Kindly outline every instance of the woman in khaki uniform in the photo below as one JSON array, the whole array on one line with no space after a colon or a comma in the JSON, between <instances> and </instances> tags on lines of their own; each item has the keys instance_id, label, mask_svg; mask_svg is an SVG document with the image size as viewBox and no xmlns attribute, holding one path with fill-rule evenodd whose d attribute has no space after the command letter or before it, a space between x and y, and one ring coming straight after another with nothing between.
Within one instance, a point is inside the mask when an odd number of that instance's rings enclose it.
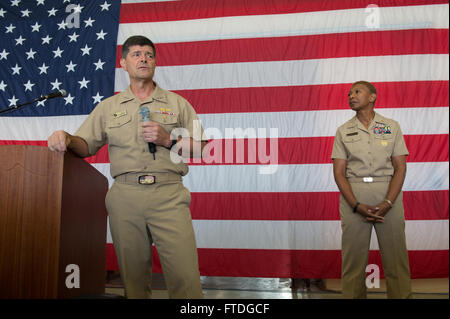
<instances>
[{"instance_id":1,"label":"woman in khaki uniform","mask_svg":"<svg viewBox=\"0 0 450 319\"><path fill-rule=\"evenodd\" d=\"M334 178L341 193L340 200L340 210L342 230L342 289L345 298L366 298L366 272L372 227L376 230L386 280L388 298L411 298L409 261L406 245L402 187L406 174L406 157L408 153L399 124L395 121L384 117L374 111L374 106L377 96L377 91L371 83L360 81L353 84L348 95L351 109L357 113L354 117L338 128L335 139L332 154Z\"/></svg>"}]
</instances>

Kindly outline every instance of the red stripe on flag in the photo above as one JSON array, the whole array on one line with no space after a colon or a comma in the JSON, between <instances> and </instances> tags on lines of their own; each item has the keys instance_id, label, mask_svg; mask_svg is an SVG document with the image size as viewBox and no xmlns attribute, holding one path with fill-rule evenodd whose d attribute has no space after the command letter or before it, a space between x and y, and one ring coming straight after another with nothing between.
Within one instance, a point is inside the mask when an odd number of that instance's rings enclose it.
<instances>
[{"instance_id":1,"label":"red stripe on flag","mask_svg":"<svg viewBox=\"0 0 450 319\"><path fill-rule=\"evenodd\" d=\"M351 86L351 82L343 84L312 85L300 86L272 87L233 88L217 89L182 90L173 91L187 99L194 107L198 114L231 113L282 112L349 109L347 95ZM376 104L376 108L401 108L424 107L444 107L449 105L449 81L412 81L410 82L373 82L379 93Z\"/></svg>"},{"instance_id":2,"label":"red stripe on flag","mask_svg":"<svg viewBox=\"0 0 450 319\"><path fill-rule=\"evenodd\" d=\"M201 274L207 276L265 277L296 278L341 278L341 250L254 250L232 249L206 249L198 248L200 270ZM443 251L408 251L412 278L436 278L448 276L449 258L448 250ZM380 251L369 251L368 264L376 264L380 266L380 276L384 278Z\"/></svg>"},{"instance_id":3,"label":"red stripe on flag","mask_svg":"<svg viewBox=\"0 0 450 319\"><path fill-rule=\"evenodd\" d=\"M307 137L305 138L249 139L221 139L211 140L204 150L205 157L200 163L200 159L191 159L188 163L191 165L224 165L247 164L317 164L332 163L331 155L334 137ZM442 134L440 135L405 135L405 142L409 150L410 154L407 158L408 162L440 162L449 160L449 134Z\"/></svg>"},{"instance_id":4,"label":"red stripe on flag","mask_svg":"<svg viewBox=\"0 0 450 319\"><path fill-rule=\"evenodd\" d=\"M334 220L339 220L339 192L314 192L258 193L201 193L197 192L191 194L191 211L193 219L204 220L313 220L319 221ZM441 220L449 218L449 190L436 190L434 191L404 191L405 220Z\"/></svg>"},{"instance_id":5,"label":"red stripe on flag","mask_svg":"<svg viewBox=\"0 0 450 319\"><path fill-rule=\"evenodd\" d=\"M204 276L264 277L271 278L341 278L341 250L257 250L235 249L212 249L198 248L200 274ZM449 254L448 250L436 251L408 251L411 274L411 278L441 278L448 277L449 259ZM106 270L118 270L117 258L112 244L107 244L106 249ZM384 278L380 251L369 251L368 264L375 264L380 266L380 277ZM153 256L153 272L162 273L160 261L156 249L152 246Z\"/></svg>"},{"instance_id":6,"label":"red stripe on flag","mask_svg":"<svg viewBox=\"0 0 450 319\"><path fill-rule=\"evenodd\" d=\"M200 161L200 159L192 159L188 161L188 165L227 165L246 164L250 165L271 164L321 164L332 163L331 154L334 137L308 137L304 138L253 139L221 139L211 140L204 150L204 154L208 156ZM405 141L410 154L407 158L407 162L441 162L449 160L449 134L437 134L435 135L404 135ZM106 145L99 150L96 155L86 158L86 161L90 163L109 163L108 147ZM0 140L0 145L36 145L47 146L47 141L24 141ZM261 149L261 155L258 153Z\"/></svg>"},{"instance_id":7,"label":"red stripe on flag","mask_svg":"<svg viewBox=\"0 0 450 319\"><path fill-rule=\"evenodd\" d=\"M163 66L242 62L299 60L367 56L418 54L445 54L449 52L449 29L414 29L412 30L404 30L331 34L284 37L222 40L156 44L157 58L157 66ZM120 68L121 46L117 46L117 54L116 67ZM361 47L360 43L370 43Z\"/></svg>"},{"instance_id":8,"label":"red stripe on flag","mask_svg":"<svg viewBox=\"0 0 450 319\"><path fill-rule=\"evenodd\" d=\"M39 146L43 146L47 147L47 141L35 140L37 141L21 140L0 140L0 145L28 145Z\"/></svg>"},{"instance_id":9,"label":"red stripe on flag","mask_svg":"<svg viewBox=\"0 0 450 319\"><path fill-rule=\"evenodd\" d=\"M121 4L120 23L127 23L150 22L184 20L212 18L231 16L279 14L322 11L365 8L375 2L372 0L361 0L357 1L353 0L329 1L324 2L311 0L307 1L298 1L284 0L270 1L270 4L261 2L260 0L246 0L244 6L241 0L194 0L190 1L177 1L146 3ZM440 0L377 0L376 5L380 7L389 7L422 5L439 4L448 3L448 1Z\"/></svg>"},{"instance_id":10,"label":"red stripe on flag","mask_svg":"<svg viewBox=\"0 0 450 319\"><path fill-rule=\"evenodd\" d=\"M183 90L174 91L188 100L195 107L197 114L230 113L277 112L323 110L349 109L347 95L352 83L344 84L336 84L278 87L231 88L221 89ZM449 81L413 81L409 82L373 82L378 92L378 97L375 108L387 108L436 107L449 106Z\"/></svg>"},{"instance_id":11,"label":"red stripe on flag","mask_svg":"<svg viewBox=\"0 0 450 319\"><path fill-rule=\"evenodd\" d=\"M440 135L404 135L405 142L409 151L409 155L407 158L407 162L438 162L449 161L449 134L444 134Z\"/></svg>"}]
</instances>

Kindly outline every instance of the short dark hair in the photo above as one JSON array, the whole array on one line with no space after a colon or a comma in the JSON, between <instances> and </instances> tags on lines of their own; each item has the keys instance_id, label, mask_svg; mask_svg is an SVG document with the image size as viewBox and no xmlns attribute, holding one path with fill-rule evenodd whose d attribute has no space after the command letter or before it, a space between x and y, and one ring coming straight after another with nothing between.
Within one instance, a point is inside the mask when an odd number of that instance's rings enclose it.
<instances>
[{"instance_id":1,"label":"short dark hair","mask_svg":"<svg viewBox=\"0 0 450 319\"><path fill-rule=\"evenodd\" d=\"M353 82L352 87L358 84L360 84L364 85L368 88L371 93L376 94L377 94L377 91L373 84L369 83L371 82L363 81L358 81L354 83Z\"/></svg>"},{"instance_id":2,"label":"short dark hair","mask_svg":"<svg viewBox=\"0 0 450 319\"><path fill-rule=\"evenodd\" d=\"M122 59L126 57L129 51L129 48L136 45L141 46L148 46L152 47L154 55L156 56L156 50L154 45L152 41L146 37L144 36L136 35L138 36L132 36L127 39L122 46L122 50L121 52L122 56Z\"/></svg>"}]
</instances>

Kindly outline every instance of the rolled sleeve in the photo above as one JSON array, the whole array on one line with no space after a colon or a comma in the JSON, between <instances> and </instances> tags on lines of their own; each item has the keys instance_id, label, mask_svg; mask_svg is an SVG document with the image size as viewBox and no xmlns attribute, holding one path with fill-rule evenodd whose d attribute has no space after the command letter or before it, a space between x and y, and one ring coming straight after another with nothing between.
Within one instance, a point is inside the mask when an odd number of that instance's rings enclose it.
<instances>
[{"instance_id":1,"label":"rolled sleeve","mask_svg":"<svg viewBox=\"0 0 450 319\"><path fill-rule=\"evenodd\" d=\"M343 159L347 160L347 153L344 144L342 140L342 137L340 129L338 128L336 135L334 140L332 153L331 155L331 159L340 158L338 159Z\"/></svg>"},{"instance_id":2,"label":"rolled sleeve","mask_svg":"<svg viewBox=\"0 0 450 319\"><path fill-rule=\"evenodd\" d=\"M91 156L96 154L99 149L107 143L106 139L105 128L105 123L104 118L102 115L102 111L103 103L99 103L90 114L75 133L75 135L80 137L84 139L88 145L88 149Z\"/></svg>"},{"instance_id":3,"label":"rolled sleeve","mask_svg":"<svg viewBox=\"0 0 450 319\"><path fill-rule=\"evenodd\" d=\"M392 151L392 156L409 155L409 152L406 145L400 126L396 121L395 123L396 128L395 133L396 131L395 135L394 140L395 138L393 153Z\"/></svg>"}]
</instances>

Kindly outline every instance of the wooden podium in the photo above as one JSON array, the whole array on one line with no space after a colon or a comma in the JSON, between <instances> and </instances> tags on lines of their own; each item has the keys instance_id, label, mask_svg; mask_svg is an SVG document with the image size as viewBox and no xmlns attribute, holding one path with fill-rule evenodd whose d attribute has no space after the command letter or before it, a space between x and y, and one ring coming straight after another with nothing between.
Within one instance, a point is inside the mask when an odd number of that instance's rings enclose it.
<instances>
[{"instance_id":1,"label":"wooden podium","mask_svg":"<svg viewBox=\"0 0 450 319\"><path fill-rule=\"evenodd\" d=\"M22 145L0 146L0 299L9 298L68 298L104 294L106 275L105 267L107 214L104 201L108 187L108 180L86 161L68 152L64 154L49 151L47 147ZM79 288L75 287L79 277ZM72 265L77 265L79 272Z\"/></svg>"}]
</instances>

